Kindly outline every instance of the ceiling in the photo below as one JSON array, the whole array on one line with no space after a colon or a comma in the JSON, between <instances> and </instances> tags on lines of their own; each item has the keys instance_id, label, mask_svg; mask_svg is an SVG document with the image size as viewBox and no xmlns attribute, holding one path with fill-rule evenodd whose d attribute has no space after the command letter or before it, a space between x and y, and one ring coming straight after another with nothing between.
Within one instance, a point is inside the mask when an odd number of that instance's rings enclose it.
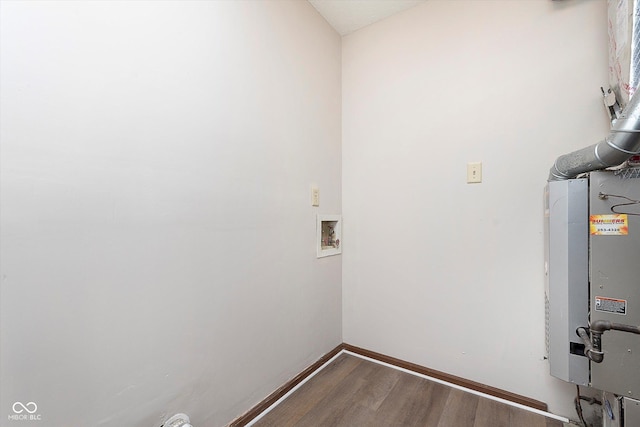
<instances>
[{"instance_id":1,"label":"ceiling","mask_svg":"<svg viewBox=\"0 0 640 427\"><path fill-rule=\"evenodd\" d=\"M338 33L345 35L397 13L427 1L428 0L308 0Z\"/></svg>"}]
</instances>

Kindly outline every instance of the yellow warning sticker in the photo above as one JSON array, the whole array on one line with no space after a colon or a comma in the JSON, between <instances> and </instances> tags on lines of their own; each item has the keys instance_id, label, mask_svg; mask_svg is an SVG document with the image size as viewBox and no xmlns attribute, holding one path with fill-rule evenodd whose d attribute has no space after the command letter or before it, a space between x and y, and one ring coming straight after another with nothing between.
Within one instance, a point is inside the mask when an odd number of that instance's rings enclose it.
<instances>
[{"instance_id":1,"label":"yellow warning sticker","mask_svg":"<svg viewBox=\"0 0 640 427\"><path fill-rule=\"evenodd\" d=\"M590 215L590 235L628 235L628 219L627 214L606 214L604 215Z\"/></svg>"}]
</instances>

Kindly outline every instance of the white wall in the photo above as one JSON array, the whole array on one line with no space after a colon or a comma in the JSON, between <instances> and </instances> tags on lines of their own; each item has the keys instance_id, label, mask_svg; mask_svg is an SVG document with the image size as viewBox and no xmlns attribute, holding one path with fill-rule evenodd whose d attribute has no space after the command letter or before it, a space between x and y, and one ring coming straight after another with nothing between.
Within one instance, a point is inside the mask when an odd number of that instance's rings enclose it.
<instances>
[{"instance_id":1,"label":"white wall","mask_svg":"<svg viewBox=\"0 0 640 427\"><path fill-rule=\"evenodd\" d=\"M346 342L547 402L551 411L573 417L573 387L549 376L544 347L544 305L542 192L551 165L557 156L598 141L609 132L599 90L607 83L607 22L605 1L431 1L343 38L343 203L344 225L343 280L343 335ZM467 161L483 161L483 184L466 185Z\"/></svg>"},{"instance_id":2,"label":"white wall","mask_svg":"<svg viewBox=\"0 0 640 427\"><path fill-rule=\"evenodd\" d=\"M258 1L1 2L1 241L1 380L0 424L7 425L13 402L36 402L42 421L14 423L45 426L159 426L165 414L188 412L195 426L223 426L341 342L341 257L315 258L315 214L341 211L341 154L340 38L306 1ZM310 207L310 186L315 182L321 189L321 208Z\"/></svg>"}]
</instances>

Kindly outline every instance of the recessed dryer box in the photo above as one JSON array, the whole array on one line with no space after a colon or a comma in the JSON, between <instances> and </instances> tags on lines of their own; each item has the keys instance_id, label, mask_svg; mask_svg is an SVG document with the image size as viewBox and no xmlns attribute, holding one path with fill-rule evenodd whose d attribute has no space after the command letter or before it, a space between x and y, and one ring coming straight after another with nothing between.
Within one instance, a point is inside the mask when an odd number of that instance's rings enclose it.
<instances>
[{"instance_id":1,"label":"recessed dryer box","mask_svg":"<svg viewBox=\"0 0 640 427\"><path fill-rule=\"evenodd\" d=\"M317 258L340 254L342 251L342 240L341 233L342 219L340 215L317 215Z\"/></svg>"}]
</instances>

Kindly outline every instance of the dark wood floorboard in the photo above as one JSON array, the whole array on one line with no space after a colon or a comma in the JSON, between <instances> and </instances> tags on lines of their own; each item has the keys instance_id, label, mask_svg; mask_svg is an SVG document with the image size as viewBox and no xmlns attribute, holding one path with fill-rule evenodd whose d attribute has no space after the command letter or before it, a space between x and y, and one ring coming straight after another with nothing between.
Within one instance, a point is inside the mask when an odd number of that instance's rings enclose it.
<instances>
[{"instance_id":1,"label":"dark wood floorboard","mask_svg":"<svg viewBox=\"0 0 640 427\"><path fill-rule=\"evenodd\" d=\"M510 420L510 407L499 402L485 398L480 398L477 407L473 427L511 427Z\"/></svg>"},{"instance_id":2,"label":"dark wood floorboard","mask_svg":"<svg viewBox=\"0 0 640 427\"><path fill-rule=\"evenodd\" d=\"M540 427L547 427L547 419L536 414L513 407L510 407L510 425L515 426Z\"/></svg>"},{"instance_id":3,"label":"dark wood floorboard","mask_svg":"<svg viewBox=\"0 0 640 427\"><path fill-rule=\"evenodd\" d=\"M479 399L477 395L470 394L457 389L452 389L450 393L439 421L436 427L463 426L473 426Z\"/></svg>"},{"instance_id":4,"label":"dark wood floorboard","mask_svg":"<svg viewBox=\"0 0 640 427\"><path fill-rule=\"evenodd\" d=\"M450 389L438 383L428 382L418 377L411 375L402 375L387 399L383 403L377 412L376 424L383 426L391 426L395 425L408 427L433 426L437 425L448 396Z\"/></svg>"},{"instance_id":5,"label":"dark wood floorboard","mask_svg":"<svg viewBox=\"0 0 640 427\"><path fill-rule=\"evenodd\" d=\"M344 418L354 417L353 411L357 411L363 418L366 409L361 405L356 405L359 407L353 408L358 402L353 399L357 392L367 384L367 379L372 372L376 371L380 367L373 364L364 364L361 360L357 367L348 375L337 382L336 386L331 393L325 396L303 416L295 426L298 427L311 427L324 425L331 426L341 425ZM278 425L277 421L274 425Z\"/></svg>"},{"instance_id":6,"label":"dark wood floorboard","mask_svg":"<svg viewBox=\"0 0 640 427\"><path fill-rule=\"evenodd\" d=\"M347 358L340 357L327 366L318 373L309 381L302 385L290 398L286 399L274 408L266 417L261 420L259 425L263 427L286 427L295 426L297 422L322 400L326 397L330 395L339 382L338 380L346 377L361 363L358 359L353 357Z\"/></svg>"},{"instance_id":7,"label":"dark wood floorboard","mask_svg":"<svg viewBox=\"0 0 640 427\"><path fill-rule=\"evenodd\" d=\"M556 420L453 388L350 355L342 354L276 407L255 423L256 427L442 427L563 427L562 423Z\"/></svg>"}]
</instances>

